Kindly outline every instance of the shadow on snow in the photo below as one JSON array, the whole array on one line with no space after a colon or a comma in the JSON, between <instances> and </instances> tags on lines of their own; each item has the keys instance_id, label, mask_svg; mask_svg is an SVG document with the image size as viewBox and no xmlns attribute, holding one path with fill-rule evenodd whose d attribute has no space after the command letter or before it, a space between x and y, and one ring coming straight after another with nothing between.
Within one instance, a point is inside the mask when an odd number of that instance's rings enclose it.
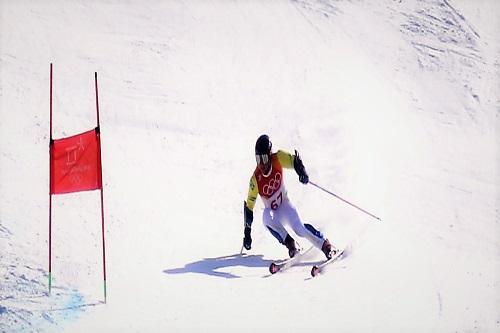
<instances>
[{"instance_id":1,"label":"shadow on snow","mask_svg":"<svg viewBox=\"0 0 500 333\"><path fill-rule=\"evenodd\" d=\"M187 264L181 268L167 269L162 272L169 274L175 274L196 273L231 279L234 278L240 278L242 277L231 273L217 271L222 268L241 266L245 267L268 268L272 261L263 259L263 255L249 255L235 254L231 255L213 258L205 258L201 260Z\"/></svg>"}]
</instances>

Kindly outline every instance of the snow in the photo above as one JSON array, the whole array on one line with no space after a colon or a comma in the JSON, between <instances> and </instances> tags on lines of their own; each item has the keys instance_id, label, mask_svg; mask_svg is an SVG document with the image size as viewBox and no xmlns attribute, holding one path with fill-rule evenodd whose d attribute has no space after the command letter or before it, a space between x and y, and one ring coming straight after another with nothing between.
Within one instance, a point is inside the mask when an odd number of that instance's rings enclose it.
<instances>
[{"instance_id":1,"label":"snow","mask_svg":"<svg viewBox=\"0 0 500 333\"><path fill-rule=\"evenodd\" d=\"M108 331L245 332L283 330L294 332L322 329L345 332L500 332L500 222L499 213L500 45L499 2L494 0L346 1L339 0L255 1L15 1L1 1L0 9L0 331L75 332ZM265 278L270 261L285 257L288 252L261 226L262 203L256 204L252 250L239 255L243 234L242 204L254 164L253 147L257 136L268 132L275 148L299 151L312 180L382 218L380 223L313 187L300 184L293 170L285 174L289 195L304 219L322 230L335 245L353 247L346 258L329 266L323 275L310 280L309 269L323 258L318 251L285 273ZM62 138L95 127L94 71L99 75L107 256L107 303L103 297L99 191L53 196L53 292L48 296L48 199L49 65L54 63L54 138Z\"/></svg>"}]
</instances>

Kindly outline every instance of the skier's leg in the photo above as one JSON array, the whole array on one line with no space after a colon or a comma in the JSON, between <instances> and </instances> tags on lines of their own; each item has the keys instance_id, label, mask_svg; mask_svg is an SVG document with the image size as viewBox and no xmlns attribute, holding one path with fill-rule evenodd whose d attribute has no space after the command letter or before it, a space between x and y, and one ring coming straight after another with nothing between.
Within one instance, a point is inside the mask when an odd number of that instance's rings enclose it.
<instances>
[{"instance_id":1,"label":"skier's leg","mask_svg":"<svg viewBox=\"0 0 500 333\"><path fill-rule=\"evenodd\" d=\"M288 200L281 205L280 209L283 209L290 226L296 234L300 237L306 238L308 240L317 248L322 249L323 246L326 240L322 233L309 224L303 224L299 215L296 209L291 202Z\"/></svg>"},{"instance_id":2,"label":"skier's leg","mask_svg":"<svg viewBox=\"0 0 500 333\"><path fill-rule=\"evenodd\" d=\"M303 237L307 239L316 247L322 251L325 255L328 260L338 251L321 232L313 227L311 224L303 224L297 211L295 207L288 201L287 201L285 205L282 204L283 211L286 212L287 218L291 227L298 236Z\"/></svg>"},{"instance_id":3,"label":"skier's leg","mask_svg":"<svg viewBox=\"0 0 500 333\"><path fill-rule=\"evenodd\" d=\"M277 240L282 244L286 246L289 252L289 256L294 257L297 251L294 240L288 233L281 223L282 218L279 212L275 210L272 214L270 208L265 208L263 214L263 222L266 227Z\"/></svg>"},{"instance_id":4,"label":"skier's leg","mask_svg":"<svg viewBox=\"0 0 500 333\"><path fill-rule=\"evenodd\" d=\"M285 239L288 234L284 227L283 226L279 221L279 219L271 214L271 209L267 208L265 208L263 212L263 218L262 218L264 225L278 241L282 244L284 244Z\"/></svg>"},{"instance_id":5,"label":"skier's leg","mask_svg":"<svg viewBox=\"0 0 500 333\"><path fill-rule=\"evenodd\" d=\"M331 259L334 254L338 251L330 242L330 241L323 236L321 232L317 230L310 224L304 224L305 229L318 238L320 238L324 240L320 248L321 250L325 255L327 259Z\"/></svg>"}]
</instances>

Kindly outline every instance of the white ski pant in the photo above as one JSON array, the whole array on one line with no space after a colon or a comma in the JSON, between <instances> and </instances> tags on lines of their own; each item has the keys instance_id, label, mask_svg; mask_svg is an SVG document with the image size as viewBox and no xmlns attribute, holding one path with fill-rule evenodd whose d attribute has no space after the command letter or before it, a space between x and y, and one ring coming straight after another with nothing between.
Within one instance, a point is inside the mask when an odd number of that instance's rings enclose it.
<instances>
[{"instance_id":1,"label":"white ski pant","mask_svg":"<svg viewBox=\"0 0 500 333\"><path fill-rule=\"evenodd\" d=\"M316 248L322 249L321 248L325 239L321 233L312 231L306 228L302 222L297 210L289 200L284 200L283 202L277 210L273 210L269 208L265 208L263 212L263 223L280 242L283 243L288 233L285 228L285 224L289 226L297 236L308 239Z\"/></svg>"}]
</instances>

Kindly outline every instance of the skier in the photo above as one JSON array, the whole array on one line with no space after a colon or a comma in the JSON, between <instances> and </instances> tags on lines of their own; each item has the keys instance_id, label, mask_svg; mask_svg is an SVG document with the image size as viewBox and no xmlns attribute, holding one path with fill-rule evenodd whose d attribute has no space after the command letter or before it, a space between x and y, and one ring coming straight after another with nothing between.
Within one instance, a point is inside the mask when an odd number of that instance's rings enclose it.
<instances>
[{"instance_id":1,"label":"skier","mask_svg":"<svg viewBox=\"0 0 500 333\"><path fill-rule=\"evenodd\" d=\"M307 184L310 179L296 150L294 155L279 149L277 153L272 153L272 143L266 134L260 136L256 142L255 151L257 166L250 180L247 200L244 203L244 233L243 246L250 251L252 242L251 233L251 228L253 220L253 211L258 193L261 197L265 206L263 213L263 223L275 238L282 244L286 246L290 257L294 257L298 251L294 240L284 227L287 222L296 235L304 237L323 252L329 260L338 250L317 230L310 224L303 224L296 209L290 201L284 183L283 167L289 169L294 168L298 175L300 183Z\"/></svg>"}]
</instances>

